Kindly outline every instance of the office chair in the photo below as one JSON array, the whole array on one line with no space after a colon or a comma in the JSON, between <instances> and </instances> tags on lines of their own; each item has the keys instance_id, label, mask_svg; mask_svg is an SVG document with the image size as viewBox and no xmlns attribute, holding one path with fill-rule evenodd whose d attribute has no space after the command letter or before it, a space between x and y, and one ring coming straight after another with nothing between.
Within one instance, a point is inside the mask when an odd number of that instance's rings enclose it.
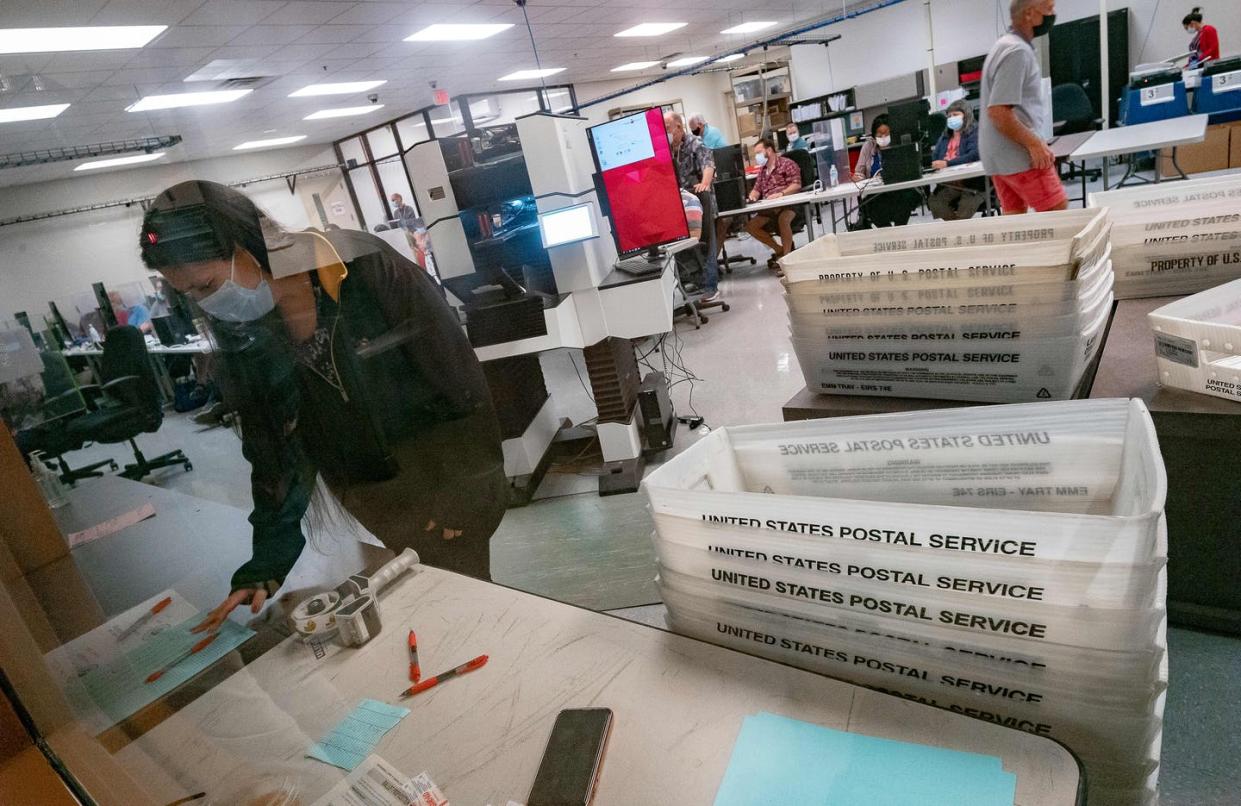
<instances>
[{"instance_id":1,"label":"office chair","mask_svg":"<svg viewBox=\"0 0 1241 806\"><path fill-rule=\"evenodd\" d=\"M718 210L734 210L744 206L746 195L744 173L734 178L716 180L713 185ZM727 227L716 231L718 243L721 253L718 263L721 271L725 273L732 273L731 264L748 262L752 266L757 262L754 257L742 255L729 256L725 242L730 235L730 229L739 229L744 217L734 217L726 220Z\"/></svg>"},{"instance_id":2,"label":"office chair","mask_svg":"<svg viewBox=\"0 0 1241 806\"><path fill-rule=\"evenodd\" d=\"M817 166L815 158L808 151L796 150L784 154L790 159L797 163L800 173L801 186L803 190L810 189L817 178ZM798 206L791 226L794 235L803 231L806 224L803 206Z\"/></svg>"},{"instance_id":3,"label":"office chair","mask_svg":"<svg viewBox=\"0 0 1241 806\"><path fill-rule=\"evenodd\" d=\"M72 371L63 355L54 351L41 351L44 369L41 375L45 393L40 409L41 421L37 424L21 430L14 437L24 457L35 451L41 451L58 466L60 479L71 486L83 478L104 476L102 468L117 469L117 463L111 457L79 468L70 467L63 454L82 448L86 441L68 428L71 422L89 411L88 403L76 382Z\"/></svg>"},{"instance_id":4,"label":"office chair","mask_svg":"<svg viewBox=\"0 0 1241 806\"><path fill-rule=\"evenodd\" d=\"M1078 83L1064 83L1052 88L1053 125L1053 134L1057 136L1095 130L1099 129L1103 120L1095 116L1093 107L1085 91ZM1084 171L1088 178L1098 178L1101 174L1101 169ZM1073 179L1078 175L1076 166L1071 165L1069 175L1064 179Z\"/></svg>"},{"instance_id":5,"label":"office chair","mask_svg":"<svg viewBox=\"0 0 1241 806\"><path fill-rule=\"evenodd\" d=\"M708 322L708 317L700 312L712 308L719 308L725 312L730 311L730 305L721 298L714 301L705 303L699 299L690 299L687 289L701 290L704 277L708 250L707 243L699 242L695 248L679 252L674 256L675 268L685 303L674 310L674 318L685 316L694 318L696 328Z\"/></svg>"},{"instance_id":6,"label":"office chair","mask_svg":"<svg viewBox=\"0 0 1241 806\"><path fill-rule=\"evenodd\" d=\"M136 461L125 466L120 475L138 481L157 469L181 464L186 471L192 470L192 464L180 449L149 459L143 455L134 439L141 433L153 433L159 429L163 419L162 400L143 336L138 329L130 326L120 326L109 330L105 338L100 364L101 387L82 387L85 392L97 392L99 396L95 410L71 421L66 429L71 438L80 438L82 442L98 442L108 444L128 442Z\"/></svg>"}]
</instances>

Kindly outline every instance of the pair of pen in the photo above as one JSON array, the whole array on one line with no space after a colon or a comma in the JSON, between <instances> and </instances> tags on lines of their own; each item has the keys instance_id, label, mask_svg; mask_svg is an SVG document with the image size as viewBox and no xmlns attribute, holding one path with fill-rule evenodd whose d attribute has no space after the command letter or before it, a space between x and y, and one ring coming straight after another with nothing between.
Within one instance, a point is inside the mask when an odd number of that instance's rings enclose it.
<instances>
[{"instance_id":1,"label":"pair of pen","mask_svg":"<svg viewBox=\"0 0 1241 806\"><path fill-rule=\"evenodd\" d=\"M459 666L421 681L421 671L418 657L416 636L414 631L410 629L408 637L408 644L410 665L409 670L412 685L399 696L403 698L418 694L452 678L477 670L486 664L489 658L487 655L481 655Z\"/></svg>"}]
</instances>

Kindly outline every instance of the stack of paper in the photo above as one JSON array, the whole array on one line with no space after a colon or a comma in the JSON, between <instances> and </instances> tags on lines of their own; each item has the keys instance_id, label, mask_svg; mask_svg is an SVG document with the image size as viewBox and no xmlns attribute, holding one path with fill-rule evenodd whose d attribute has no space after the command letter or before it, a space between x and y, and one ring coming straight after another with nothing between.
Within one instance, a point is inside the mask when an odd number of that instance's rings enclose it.
<instances>
[{"instance_id":1,"label":"stack of paper","mask_svg":"<svg viewBox=\"0 0 1241 806\"><path fill-rule=\"evenodd\" d=\"M1090 208L1106 208L1114 224L1112 235L1116 299L1122 299L1196 293L1241 276L1241 174L1168 183L1089 194Z\"/></svg>"},{"instance_id":2,"label":"stack of paper","mask_svg":"<svg viewBox=\"0 0 1241 806\"><path fill-rule=\"evenodd\" d=\"M1154 797L1166 680L1164 470L1151 419L1140 400L1081 400L809 421L719 429L652 473L644 483L654 516L661 591L676 630L915 700L1063 741L1084 761L1093 802L1141 803Z\"/></svg>"},{"instance_id":3,"label":"stack of paper","mask_svg":"<svg viewBox=\"0 0 1241 806\"><path fill-rule=\"evenodd\" d=\"M1077 210L1038 214L865 231L821 238L782 259L792 341L809 388L821 393L915 397L986 402L1010 402L1071 398L1100 346L1111 308L1110 226L1104 210Z\"/></svg>"}]
</instances>

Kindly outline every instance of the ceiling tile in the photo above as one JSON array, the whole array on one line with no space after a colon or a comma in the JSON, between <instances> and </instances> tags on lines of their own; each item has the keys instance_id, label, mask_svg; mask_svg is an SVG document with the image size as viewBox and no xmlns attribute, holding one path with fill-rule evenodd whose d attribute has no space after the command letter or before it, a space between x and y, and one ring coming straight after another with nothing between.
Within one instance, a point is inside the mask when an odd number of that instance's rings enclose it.
<instances>
[{"instance_id":1,"label":"ceiling tile","mask_svg":"<svg viewBox=\"0 0 1241 806\"><path fill-rule=\"evenodd\" d=\"M63 26L81 26L88 25L95 14L106 4L106 0L5 0L0 5L0 28L37 27L56 25Z\"/></svg>"},{"instance_id":2,"label":"ceiling tile","mask_svg":"<svg viewBox=\"0 0 1241 806\"><path fill-rule=\"evenodd\" d=\"M299 2L287 2L282 8L263 20L267 24L284 24L288 23L307 24L322 24L330 21L353 8L357 4L353 2Z\"/></svg>"},{"instance_id":3,"label":"ceiling tile","mask_svg":"<svg viewBox=\"0 0 1241 806\"><path fill-rule=\"evenodd\" d=\"M70 52L53 54L43 68L48 72L69 72L114 70L123 67L133 56L136 51L130 50L111 51Z\"/></svg>"},{"instance_id":4,"label":"ceiling tile","mask_svg":"<svg viewBox=\"0 0 1241 806\"><path fill-rule=\"evenodd\" d=\"M166 48L144 49L135 54L123 67L130 69L152 67L190 66L206 61L216 48L210 47L187 47L185 48Z\"/></svg>"},{"instance_id":5,"label":"ceiling tile","mask_svg":"<svg viewBox=\"0 0 1241 806\"><path fill-rule=\"evenodd\" d=\"M246 30L248 26L177 26L167 31L147 46L144 50L156 49L206 46L223 46Z\"/></svg>"},{"instance_id":6,"label":"ceiling tile","mask_svg":"<svg viewBox=\"0 0 1241 806\"><path fill-rule=\"evenodd\" d=\"M174 25L180 22L202 4L204 0L164 0L154 3L149 0L110 0L89 22L93 25L150 25L157 24Z\"/></svg>"},{"instance_id":7,"label":"ceiling tile","mask_svg":"<svg viewBox=\"0 0 1241 806\"><path fill-rule=\"evenodd\" d=\"M349 42L372 30L373 26L365 25L343 25L332 24L328 25L321 25L297 40L297 44L337 44Z\"/></svg>"},{"instance_id":8,"label":"ceiling tile","mask_svg":"<svg viewBox=\"0 0 1241 806\"><path fill-rule=\"evenodd\" d=\"M255 24L275 13L286 4L283 0L207 0L188 17L180 22L185 25L242 25Z\"/></svg>"},{"instance_id":9,"label":"ceiling tile","mask_svg":"<svg viewBox=\"0 0 1241 806\"><path fill-rule=\"evenodd\" d=\"M243 33L232 40L228 43L233 46L260 45L282 45L292 43L314 30L318 26L312 25L257 25L249 28Z\"/></svg>"}]
</instances>

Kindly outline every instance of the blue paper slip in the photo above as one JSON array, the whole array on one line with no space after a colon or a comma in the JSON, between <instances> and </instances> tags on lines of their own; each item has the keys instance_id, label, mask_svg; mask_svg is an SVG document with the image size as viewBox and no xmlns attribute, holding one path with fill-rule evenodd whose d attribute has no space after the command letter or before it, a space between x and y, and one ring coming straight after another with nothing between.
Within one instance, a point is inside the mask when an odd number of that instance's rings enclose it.
<instances>
[{"instance_id":1,"label":"blue paper slip","mask_svg":"<svg viewBox=\"0 0 1241 806\"><path fill-rule=\"evenodd\" d=\"M1017 776L1004 771L998 757L854 734L767 713L745 718L714 806L745 806L756 803L778 803L790 806L852 806L863 803L869 806L1013 806Z\"/></svg>"},{"instance_id":2,"label":"blue paper slip","mask_svg":"<svg viewBox=\"0 0 1241 806\"><path fill-rule=\"evenodd\" d=\"M190 629L202 620L204 614L198 614L176 625L163 630L130 649L84 671L77 680L89 701L114 724L130 716L192 678L255 635L254 631L230 621L223 623L215 640L201 651L182 660L155 681L147 684L146 678L183 654L203 638L204 634L191 634Z\"/></svg>"},{"instance_id":3,"label":"blue paper slip","mask_svg":"<svg viewBox=\"0 0 1241 806\"><path fill-rule=\"evenodd\" d=\"M365 699L318 743L307 752L308 757L351 771L370 755L381 738L411 711L407 708L392 705L371 699Z\"/></svg>"}]
</instances>

